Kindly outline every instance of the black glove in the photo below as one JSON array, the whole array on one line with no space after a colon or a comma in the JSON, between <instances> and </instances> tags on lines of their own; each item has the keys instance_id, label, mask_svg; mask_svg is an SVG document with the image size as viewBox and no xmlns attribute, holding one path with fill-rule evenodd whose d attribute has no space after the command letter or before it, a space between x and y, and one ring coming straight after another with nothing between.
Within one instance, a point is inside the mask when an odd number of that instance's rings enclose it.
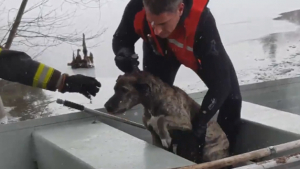
<instances>
[{"instance_id":1,"label":"black glove","mask_svg":"<svg viewBox=\"0 0 300 169\"><path fill-rule=\"evenodd\" d=\"M98 93L101 86L101 83L94 78L78 74L76 75L69 76L65 74L64 73L65 78L62 88L60 92L62 93L69 92L75 92L83 94L86 97L90 99L91 99L91 95L96 96L96 93Z\"/></svg>"},{"instance_id":2,"label":"black glove","mask_svg":"<svg viewBox=\"0 0 300 169\"><path fill-rule=\"evenodd\" d=\"M131 72L135 70L135 67L138 67L139 64L138 57L135 53L129 51L128 49L124 48L118 52L116 57L115 58L115 62L118 68L125 73L127 73Z\"/></svg>"}]
</instances>

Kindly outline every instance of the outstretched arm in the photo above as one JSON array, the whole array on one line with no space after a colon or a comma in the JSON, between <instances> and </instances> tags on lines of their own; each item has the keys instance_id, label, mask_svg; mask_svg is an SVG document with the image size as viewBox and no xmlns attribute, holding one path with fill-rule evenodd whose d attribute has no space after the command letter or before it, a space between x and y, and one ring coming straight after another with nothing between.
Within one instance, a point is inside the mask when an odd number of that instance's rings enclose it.
<instances>
[{"instance_id":1,"label":"outstretched arm","mask_svg":"<svg viewBox=\"0 0 300 169\"><path fill-rule=\"evenodd\" d=\"M12 50L7 50L0 48L0 78L4 79L9 81L16 82L29 86L45 89L51 91L55 91L57 90L62 93L69 92L76 92L82 94L88 98L92 95L95 96L101 86L100 82L98 82L95 78L82 75L74 75L70 76L66 74L63 74L59 71L42 63L32 60L30 56L23 52Z\"/></svg>"},{"instance_id":2,"label":"outstretched arm","mask_svg":"<svg viewBox=\"0 0 300 169\"><path fill-rule=\"evenodd\" d=\"M52 91L56 91L59 87L62 79L62 75L61 72L55 69L44 64L31 59L26 53L18 51L12 50L8 50L0 48L0 78L10 81L15 82L34 87L36 87Z\"/></svg>"}]
</instances>

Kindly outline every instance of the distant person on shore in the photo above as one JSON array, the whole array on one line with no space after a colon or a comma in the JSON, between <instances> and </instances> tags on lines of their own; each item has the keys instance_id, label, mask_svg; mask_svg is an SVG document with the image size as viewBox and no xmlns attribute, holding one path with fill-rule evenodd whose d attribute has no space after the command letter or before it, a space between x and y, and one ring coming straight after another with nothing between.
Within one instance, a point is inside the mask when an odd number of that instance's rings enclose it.
<instances>
[{"instance_id":1,"label":"distant person on shore","mask_svg":"<svg viewBox=\"0 0 300 169\"><path fill-rule=\"evenodd\" d=\"M209 121L219 109L218 122L228 137L230 144L230 148L234 147L238 126L241 116L241 112L242 98L236 73L233 65L222 43L216 24L214 17L207 6L209 0L130 0L126 7L119 25L113 37L113 42L112 47L115 54L115 62L118 68L124 72L131 72L134 66L139 65L138 57L132 57L135 56L134 46L139 38L143 38L143 70L148 71L170 85L173 85L175 77L179 68L182 64L194 71L203 81L209 89L201 104L201 110L196 116L193 122L193 130L195 135L199 140L200 145L204 145L208 120ZM200 146L199 153L201 150L205 146Z\"/></svg>"}]
</instances>

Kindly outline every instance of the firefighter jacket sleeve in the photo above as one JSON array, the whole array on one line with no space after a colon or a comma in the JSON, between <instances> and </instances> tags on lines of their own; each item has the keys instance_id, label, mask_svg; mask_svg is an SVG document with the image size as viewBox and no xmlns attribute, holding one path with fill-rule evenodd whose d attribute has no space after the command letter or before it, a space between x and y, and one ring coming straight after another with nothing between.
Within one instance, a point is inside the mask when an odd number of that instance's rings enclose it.
<instances>
[{"instance_id":1,"label":"firefighter jacket sleeve","mask_svg":"<svg viewBox=\"0 0 300 169\"><path fill-rule=\"evenodd\" d=\"M32 60L26 53L12 50L7 50L0 48L0 78L4 79L9 81L16 82L29 86L40 88L52 91L56 91L58 85L60 85L61 76L61 72L57 70L42 63Z\"/></svg>"},{"instance_id":2,"label":"firefighter jacket sleeve","mask_svg":"<svg viewBox=\"0 0 300 169\"><path fill-rule=\"evenodd\" d=\"M126 7L125 8L121 21L116 31L113 36L112 45L113 50L115 54L115 55L119 55L120 52L123 51L123 53L127 53L131 55L135 53L134 49L134 45L139 38L139 35L135 33L134 24L135 14L142 10L143 6L143 5L142 1L138 0L130 0Z\"/></svg>"},{"instance_id":3,"label":"firefighter jacket sleeve","mask_svg":"<svg viewBox=\"0 0 300 169\"><path fill-rule=\"evenodd\" d=\"M195 49L195 53L201 60L201 65L202 69L198 71L202 79L205 83L208 88L208 90L202 102L201 106L201 110L198 115L197 122L195 122L199 125L205 125L215 114L220 108L223 104L225 100L229 97L230 92L232 89L230 77L235 75L234 73L233 66L224 48L219 35L214 18L211 14L208 14L207 17L203 17L202 25L200 25L201 29L196 36L195 44L194 49Z\"/></svg>"}]
</instances>

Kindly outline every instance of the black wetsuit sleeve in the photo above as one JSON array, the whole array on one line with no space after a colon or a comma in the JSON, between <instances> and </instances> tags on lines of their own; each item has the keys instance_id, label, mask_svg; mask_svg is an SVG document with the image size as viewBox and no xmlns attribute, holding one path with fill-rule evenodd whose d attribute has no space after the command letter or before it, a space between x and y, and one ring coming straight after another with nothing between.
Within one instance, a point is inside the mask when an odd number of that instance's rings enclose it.
<instances>
[{"instance_id":1,"label":"black wetsuit sleeve","mask_svg":"<svg viewBox=\"0 0 300 169\"><path fill-rule=\"evenodd\" d=\"M140 11L143 9L143 4L141 0L130 0L126 7L125 8L121 21L116 31L113 36L112 45L113 51L115 55L119 55L118 54L121 49L123 50L127 50L128 53L133 53L131 54L135 54L134 45L139 38L140 38L138 34L136 34L134 27L134 23L135 15Z\"/></svg>"},{"instance_id":2,"label":"black wetsuit sleeve","mask_svg":"<svg viewBox=\"0 0 300 169\"><path fill-rule=\"evenodd\" d=\"M195 53L201 60L201 65L202 69L198 72L204 82L208 88L208 90L202 102L201 106L201 110L198 115L198 118L196 118L196 124L206 124L215 114L220 108L224 102L228 97L231 90L231 83L230 76L232 64L224 48L219 35L214 18L209 11L206 16L202 17L202 23L199 24L198 31L195 38L195 43L194 47Z\"/></svg>"},{"instance_id":3,"label":"black wetsuit sleeve","mask_svg":"<svg viewBox=\"0 0 300 169\"><path fill-rule=\"evenodd\" d=\"M41 88L48 90L53 91L57 90L57 84L61 76L61 72L55 69L34 60L32 60L30 56L23 52L11 50L5 50L0 48L0 78L6 80L13 82L17 82L26 85L34 87Z\"/></svg>"}]
</instances>

